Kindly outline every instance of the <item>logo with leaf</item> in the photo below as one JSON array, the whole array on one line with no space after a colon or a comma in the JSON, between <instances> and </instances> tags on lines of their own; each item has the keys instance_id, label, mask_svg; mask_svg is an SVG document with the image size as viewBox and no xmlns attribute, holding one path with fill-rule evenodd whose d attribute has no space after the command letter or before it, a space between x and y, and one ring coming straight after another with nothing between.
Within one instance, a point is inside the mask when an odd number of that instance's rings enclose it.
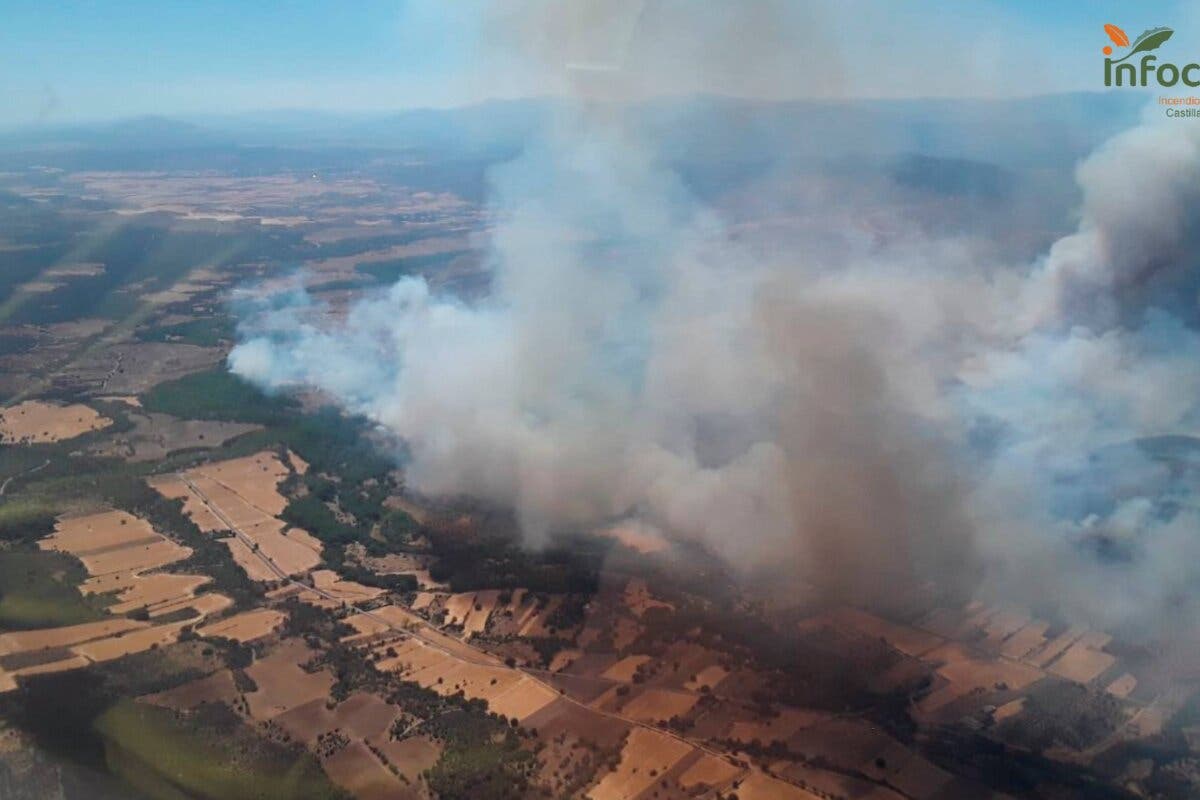
<instances>
[{"instance_id":1,"label":"logo with leaf","mask_svg":"<svg viewBox=\"0 0 1200 800\"><path fill-rule=\"evenodd\" d=\"M1111 63L1119 63L1138 53L1150 52L1158 48L1171 38L1174 32L1170 27L1162 27L1147 29L1131 43L1127 34L1118 26L1111 24L1106 24L1103 29L1113 43L1118 47L1131 49L1121 58L1115 60ZM1106 45L1102 50L1107 57L1113 53L1113 47Z\"/></svg>"}]
</instances>

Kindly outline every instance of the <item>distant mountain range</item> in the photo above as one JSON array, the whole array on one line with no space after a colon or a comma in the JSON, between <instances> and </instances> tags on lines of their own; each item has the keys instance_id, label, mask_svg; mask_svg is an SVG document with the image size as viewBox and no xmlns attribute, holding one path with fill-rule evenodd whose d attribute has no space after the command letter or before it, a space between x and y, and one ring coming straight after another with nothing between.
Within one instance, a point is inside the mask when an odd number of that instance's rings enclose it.
<instances>
[{"instance_id":1,"label":"distant mountain range","mask_svg":"<svg viewBox=\"0 0 1200 800\"><path fill-rule=\"evenodd\" d=\"M761 102L713 96L665 99L634 105L629 117L669 157L692 162L704 160L824 160L857 156L886 156L900 153L967 159L1020 168L1057 165L1077 158L1114 133L1136 123L1148 97L1135 92L1065 94L1006 100L885 100ZM446 110L420 109L388 114L342 114L326 112L283 111L217 116L133 118L110 123L30 127L0 132L0 153L9 167L17 154L44 164L71 166L85 153L131 154L232 151L256 148L264 157L271 148L315 150L377 150L383 153L435 154L440 158L490 160L518 149L565 105L552 98L492 102Z\"/></svg>"}]
</instances>

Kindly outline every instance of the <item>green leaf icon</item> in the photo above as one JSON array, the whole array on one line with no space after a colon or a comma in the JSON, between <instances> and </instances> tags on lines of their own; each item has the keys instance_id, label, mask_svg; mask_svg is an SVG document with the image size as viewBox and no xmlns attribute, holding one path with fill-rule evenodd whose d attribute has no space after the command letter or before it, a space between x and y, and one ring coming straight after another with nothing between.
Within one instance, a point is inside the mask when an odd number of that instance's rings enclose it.
<instances>
[{"instance_id":1,"label":"green leaf icon","mask_svg":"<svg viewBox=\"0 0 1200 800\"><path fill-rule=\"evenodd\" d=\"M1166 27L1145 30L1134 42L1129 56L1139 52L1148 52L1156 49L1166 42L1173 34L1173 29Z\"/></svg>"}]
</instances>

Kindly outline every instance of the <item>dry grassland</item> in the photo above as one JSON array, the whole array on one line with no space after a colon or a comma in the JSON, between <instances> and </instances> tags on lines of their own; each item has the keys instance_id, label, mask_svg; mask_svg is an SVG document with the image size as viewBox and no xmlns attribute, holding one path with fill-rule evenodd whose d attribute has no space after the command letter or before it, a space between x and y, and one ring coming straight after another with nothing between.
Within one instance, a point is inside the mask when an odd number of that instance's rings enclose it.
<instances>
[{"instance_id":1,"label":"dry grassland","mask_svg":"<svg viewBox=\"0 0 1200 800\"><path fill-rule=\"evenodd\" d=\"M551 672L558 672L566 668L583 655L583 650L565 649L557 652L546 669Z\"/></svg>"},{"instance_id":2,"label":"dry grassland","mask_svg":"<svg viewBox=\"0 0 1200 800\"><path fill-rule=\"evenodd\" d=\"M636 578L630 580L626 587L624 595L624 601L627 607L635 614L640 617L652 608L663 608L674 611L674 607L670 604L653 598L644 580Z\"/></svg>"},{"instance_id":3,"label":"dry grassland","mask_svg":"<svg viewBox=\"0 0 1200 800\"><path fill-rule=\"evenodd\" d=\"M651 554L661 552L667 549L671 544L656 531L645 524L634 522L627 522L600 530L600 535L614 539L624 546L641 554Z\"/></svg>"},{"instance_id":4,"label":"dry grassland","mask_svg":"<svg viewBox=\"0 0 1200 800\"><path fill-rule=\"evenodd\" d=\"M132 430L115 434L112 439L94 447L92 451L98 454L123 457L132 462L138 462L161 459L175 451L193 448L209 448L216 447L237 436L259 429L258 425L218 421L182 420L164 414L135 412L129 415L134 426Z\"/></svg>"},{"instance_id":5,"label":"dry grassland","mask_svg":"<svg viewBox=\"0 0 1200 800\"><path fill-rule=\"evenodd\" d=\"M623 651L635 643L645 631L645 627L637 621L627 617L619 617L613 627L612 634L613 647L618 651Z\"/></svg>"},{"instance_id":6,"label":"dry grassland","mask_svg":"<svg viewBox=\"0 0 1200 800\"><path fill-rule=\"evenodd\" d=\"M801 630L827 625L837 628L854 630L864 636L875 639L882 639L895 649L909 656L921 656L943 643L943 638L934 634L908 626L893 623L871 614L848 606L843 606L829 612L805 621L801 626Z\"/></svg>"},{"instance_id":7,"label":"dry grassland","mask_svg":"<svg viewBox=\"0 0 1200 800\"><path fill-rule=\"evenodd\" d=\"M0 409L0 443L47 443L71 439L88 432L108 427L113 422L89 407L81 404L58 405L41 401L31 400L9 407Z\"/></svg>"},{"instance_id":8,"label":"dry grassland","mask_svg":"<svg viewBox=\"0 0 1200 800\"><path fill-rule=\"evenodd\" d=\"M775 766L775 774L792 780L820 797L851 798L858 800L907 800L907 796L866 780L793 762L784 762ZM958 795L946 795L946 800L958 800Z\"/></svg>"},{"instance_id":9,"label":"dry grassland","mask_svg":"<svg viewBox=\"0 0 1200 800\"><path fill-rule=\"evenodd\" d=\"M1018 698L999 706L993 714L993 718L996 723L1000 723L1021 713L1025 705L1025 698Z\"/></svg>"},{"instance_id":10,"label":"dry grassland","mask_svg":"<svg viewBox=\"0 0 1200 800\"><path fill-rule=\"evenodd\" d=\"M692 691L698 691L705 686L715 690L720 683L729 673L725 668L717 664L713 664L703 669L696 674L695 679L686 682L684 687Z\"/></svg>"},{"instance_id":11,"label":"dry grassland","mask_svg":"<svg viewBox=\"0 0 1200 800\"><path fill-rule=\"evenodd\" d=\"M1134 690L1137 686L1138 682L1136 678L1130 673L1125 673L1110 683L1106 690L1115 697L1122 698L1127 698Z\"/></svg>"}]
</instances>

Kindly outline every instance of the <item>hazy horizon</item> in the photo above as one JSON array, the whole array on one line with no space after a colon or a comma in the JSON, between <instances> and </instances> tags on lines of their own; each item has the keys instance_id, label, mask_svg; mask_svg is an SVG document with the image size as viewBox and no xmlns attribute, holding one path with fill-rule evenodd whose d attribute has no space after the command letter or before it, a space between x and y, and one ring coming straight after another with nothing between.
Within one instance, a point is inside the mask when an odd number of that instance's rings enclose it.
<instances>
[{"instance_id":1,"label":"hazy horizon","mask_svg":"<svg viewBox=\"0 0 1200 800\"><path fill-rule=\"evenodd\" d=\"M226 2L192 6L132 2L113 7L71 2L50 8L27 3L7 3L5 29L0 32L0 129L30 124L104 121L145 115L230 114L285 110L380 113L419 108L453 108L487 101L570 94L581 65L656 76L642 88L649 95L686 95L702 89L737 97L772 99L1012 98L1101 89L1102 24L1116 21L1134 30L1168 24L1176 28L1174 47L1197 47L1196 14L1191 4L1174 2L1141 3L1134 18L1117 2L1051 8L1032 2L974 4L947 16L935 2L868 7L773 0L757 3L760 30L749 30L739 8L729 7L683 25L686 3L625 0L614 5L604 25L573 21L591 27L585 45L567 28L527 45L545 50L538 57L558 68L531 70L511 46L513 37L543 10L540 0L443 4L422 0L358 3L350 10L323 2L248 7ZM732 32L749 37L757 52L751 62L713 52L703 76L679 68Z\"/></svg>"}]
</instances>

